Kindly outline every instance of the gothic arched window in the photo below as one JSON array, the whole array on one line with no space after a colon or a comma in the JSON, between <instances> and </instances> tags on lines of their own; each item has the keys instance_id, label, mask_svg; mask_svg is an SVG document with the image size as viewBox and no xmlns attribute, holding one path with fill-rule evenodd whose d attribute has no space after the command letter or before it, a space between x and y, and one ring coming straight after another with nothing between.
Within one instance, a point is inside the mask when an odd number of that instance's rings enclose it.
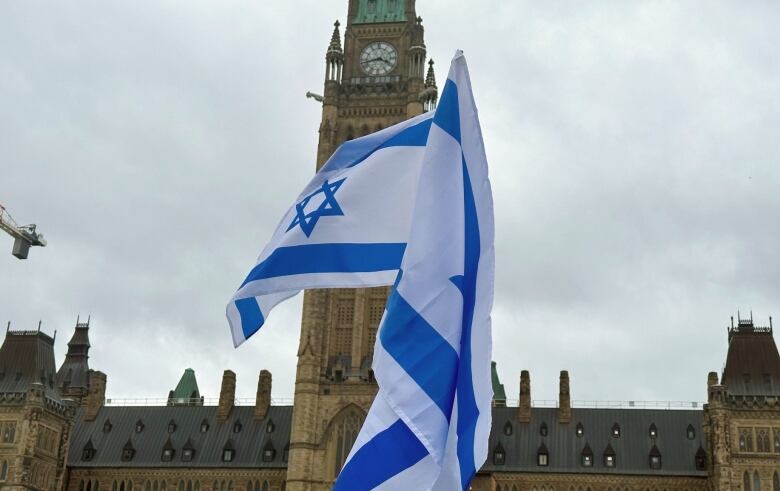
<instances>
[{"instance_id":1,"label":"gothic arched window","mask_svg":"<svg viewBox=\"0 0 780 491\"><path fill-rule=\"evenodd\" d=\"M761 481L759 475L757 471L754 471L753 478L753 491L761 491Z\"/></svg>"},{"instance_id":2,"label":"gothic arched window","mask_svg":"<svg viewBox=\"0 0 780 491\"><path fill-rule=\"evenodd\" d=\"M333 422L331 441L330 445L336 445L331 454L333 459L333 477L338 475L355 441L361 427L363 418L356 410L349 410L349 411L337 417L337 420Z\"/></svg>"},{"instance_id":3,"label":"gothic arched window","mask_svg":"<svg viewBox=\"0 0 780 491\"><path fill-rule=\"evenodd\" d=\"M775 472L773 478L773 491L780 491L780 477L777 472Z\"/></svg>"},{"instance_id":4,"label":"gothic arched window","mask_svg":"<svg viewBox=\"0 0 780 491\"><path fill-rule=\"evenodd\" d=\"M739 447L741 451L752 452L753 450L753 444L752 429L747 428L743 428L739 430Z\"/></svg>"},{"instance_id":5,"label":"gothic arched window","mask_svg":"<svg viewBox=\"0 0 780 491\"><path fill-rule=\"evenodd\" d=\"M0 465L0 482L2 482L6 480L8 472L8 462L4 459ZM83 489L83 480L81 483L81 489Z\"/></svg>"},{"instance_id":6,"label":"gothic arched window","mask_svg":"<svg viewBox=\"0 0 780 491\"><path fill-rule=\"evenodd\" d=\"M746 470L743 475L743 490L748 491L751 489L750 482L750 478L749 474Z\"/></svg>"},{"instance_id":7,"label":"gothic arched window","mask_svg":"<svg viewBox=\"0 0 780 491\"><path fill-rule=\"evenodd\" d=\"M778 453L780 453L780 430L775 430L774 435L774 451Z\"/></svg>"},{"instance_id":8,"label":"gothic arched window","mask_svg":"<svg viewBox=\"0 0 780 491\"><path fill-rule=\"evenodd\" d=\"M757 452L771 452L770 440L769 437L769 429L763 428L759 428L757 431L756 444L757 442Z\"/></svg>"}]
</instances>

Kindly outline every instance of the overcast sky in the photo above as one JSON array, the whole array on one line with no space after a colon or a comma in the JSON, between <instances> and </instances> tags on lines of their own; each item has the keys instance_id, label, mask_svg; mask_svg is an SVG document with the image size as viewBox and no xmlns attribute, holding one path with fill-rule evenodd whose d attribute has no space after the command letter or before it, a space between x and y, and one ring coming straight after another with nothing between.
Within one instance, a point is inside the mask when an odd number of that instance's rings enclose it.
<instances>
[{"instance_id":1,"label":"overcast sky","mask_svg":"<svg viewBox=\"0 0 780 491\"><path fill-rule=\"evenodd\" d=\"M440 87L455 48L465 50L480 113L495 196L497 268L493 355L510 398L517 398L520 369L530 369L533 399L556 399L558 370L570 370L573 400L705 400L707 371L720 370L725 359L729 316L752 310L759 325L780 312L780 57L780 5L773 2L465 2L418 0L429 54L435 58ZM0 236L0 318L18 329L57 330L57 363L61 362L77 316L92 315L90 366L108 373L108 397L165 397L186 367L194 367L202 394L216 397L224 368L237 372L239 396L254 397L259 369L273 371L275 398L292 397L302 297L278 306L261 332L235 351L224 315L224 305L247 272L281 216L314 172L320 105L303 94L322 91L325 52L335 20L345 21L347 1L46 2L11 0L0 5L0 201L20 223L36 222L50 246L33 249L27 262L12 257L10 237Z\"/></svg>"}]
</instances>

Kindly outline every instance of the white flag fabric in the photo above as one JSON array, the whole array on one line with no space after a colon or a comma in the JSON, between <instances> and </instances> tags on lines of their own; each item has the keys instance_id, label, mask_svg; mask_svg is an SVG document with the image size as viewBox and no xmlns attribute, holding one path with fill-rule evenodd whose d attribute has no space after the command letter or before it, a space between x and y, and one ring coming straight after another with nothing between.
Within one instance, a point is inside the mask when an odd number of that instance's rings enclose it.
<instances>
[{"instance_id":1,"label":"white flag fabric","mask_svg":"<svg viewBox=\"0 0 780 491\"><path fill-rule=\"evenodd\" d=\"M281 220L269 243L263 250L254 266L227 306L227 316L235 346L240 345L263 325L271 310L278 303L297 294L302 289L336 287L372 287L392 284L398 273L408 237L421 164L433 114L427 113L370 135L346 142L332 155L302 192Z\"/></svg>"},{"instance_id":2,"label":"white flag fabric","mask_svg":"<svg viewBox=\"0 0 780 491\"><path fill-rule=\"evenodd\" d=\"M494 230L492 197L484 148L465 58L459 51L455 56L430 129L420 175L411 229L398 280L388 301L375 346L373 365L380 390L333 490L387 489L444 490L467 489L473 476L485 461L491 422L491 313L494 278Z\"/></svg>"},{"instance_id":3,"label":"white flag fabric","mask_svg":"<svg viewBox=\"0 0 780 491\"><path fill-rule=\"evenodd\" d=\"M459 50L453 59L437 110L342 146L315 177L282 220L272 240L228 306L227 313L236 345L258 330L273 305L305 288L374 286L394 283L376 339L373 366L380 390L333 489L339 491L381 489L448 490L465 489L486 458L491 415L491 313L494 278L494 229L492 196L484 147L465 59Z\"/></svg>"}]
</instances>

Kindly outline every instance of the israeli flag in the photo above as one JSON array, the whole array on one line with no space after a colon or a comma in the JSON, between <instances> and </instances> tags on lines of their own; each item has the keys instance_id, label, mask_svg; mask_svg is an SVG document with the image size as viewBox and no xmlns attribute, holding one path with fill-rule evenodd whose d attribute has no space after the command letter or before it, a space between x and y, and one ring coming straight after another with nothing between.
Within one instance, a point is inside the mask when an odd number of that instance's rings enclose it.
<instances>
[{"instance_id":1,"label":"israeli flag","mask_svg":"<svg viewBox=\"0 0 780 491\"><path fill-rule=\"evenodd\" d=\"M437 110L342 146L318 173L281 222L273 238L228 307L228 316L236 345L258 330L272 306L303 288L374 286L395 283L377 335L373 366L380 390L333 489L340 491L380 489L448 490L467 489L473 476L485 461L490 428L492 390L490 372L491 350L490 318L494 279L494 230L492 197L484 148L465 59L460 51L455 55Z\"/></svg>"}]
</instances>

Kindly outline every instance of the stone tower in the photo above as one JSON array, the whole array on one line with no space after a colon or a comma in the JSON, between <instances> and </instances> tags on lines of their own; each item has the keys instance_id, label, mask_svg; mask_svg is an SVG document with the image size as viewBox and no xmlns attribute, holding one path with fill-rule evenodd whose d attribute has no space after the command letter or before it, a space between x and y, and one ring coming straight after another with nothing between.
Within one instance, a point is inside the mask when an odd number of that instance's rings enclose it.
<instances>
[{"instance_id":1,"label":"stone tower","mask_svg":"<svg viewBox=\"0 0 780 491\"><path fill-rule=\"evenodd\" d=\"M365 289L310 290L305 293L296 379L295 398L286 489L293 491L330 489L349 452L377 390L371 366L377 329L383 313L389 287ZM422 20L416 13L414 0L349 0L343 48L338 20L325 54L325 78L316 168L320 168L342 142L383 129L435 107L437 90L431 62L426 75L426 52Z\"/></svg>"},{"instance_id":2,"label":"stone tower","mask_svg":"<svg viewBox=\"0 0 780 491\"><path fill-rule=\"evenodd\" d=\"M64 481L66 455L76 407L73 402L62 398L56 383L54 355L53 349L54 339L38 330L16 331L9 329L0 350L0 449L0 487L4 490L60 490Z\"/></svg>"},{"instance_id":3,"label":"stone tower","mask_svg":"<svg viewBox=\"0 0 780 491\"><path fill-rule=\"evenodd\" d=\"M64 398L72 398L78 405L84 405L89 389L89 350L91 345L89 338L89 319L85 322L81 322L77 319L73 335L68 343L68 350L65 358L56 376L56 384Z\"/></svg>"},{"instance_id":4,"label":"stone tower","mask_svg":"<svg viewBox=\"0 0 780 491\"><path fill-rule=\"evenodd\" d=\"M728 352L720 383L715 372L708 374L708 401L704 409L704 429L710 449L711 462L701 462L711 470L711 489L715 491L738 489L780 489L780 357L773 335L772 325L764 327L754 325L752 316L748 319L738 318L738 324L728 329Z\"/></svg>"}]
</instances>

